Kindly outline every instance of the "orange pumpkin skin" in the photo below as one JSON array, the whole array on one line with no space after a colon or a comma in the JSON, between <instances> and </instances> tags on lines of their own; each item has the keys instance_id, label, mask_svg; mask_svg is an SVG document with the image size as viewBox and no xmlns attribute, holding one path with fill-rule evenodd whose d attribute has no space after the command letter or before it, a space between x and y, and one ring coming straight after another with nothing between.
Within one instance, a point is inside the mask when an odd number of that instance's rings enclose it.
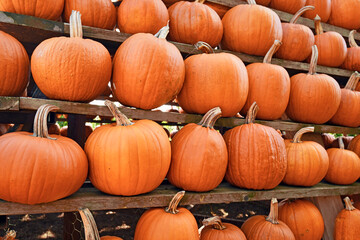
<instances>
[{"instance_id":1,"label":"orange pumpkin skin","mask_svg":"<svg viewBox=\"0 0 360 240\"><path fill-rule=\"evenodd\" d=\"M353 139L351 141L347 149L348 149L354 152L360 157L360 135L357 136Z\"/></svg>"},{"instance_id":2,"label":"orange pumpkin skin","mask_svg":"<svg viewBox=\"0 0 360 240\"><path fill-rule=\"evenodd\" d=\"M64 5L64 0L25 0L21 1L15 0L0 0L0 11L11 12L19 14L28 15L37 17L51 20L55 20L59 19L63 11Z\"/></svg>"},{"instance_id":3,"label":"orange pumpkin skin","mask_svg":"<svg viewBox=\"0 0 360 240\"><path fill-rule=\"evenodd\" d=\"M331 10L331 0L307 0L305 5L307 6L310 5L315 7L315 9L314 10L310 10L306 12L305 12L303 16L306 18L313 19L318 15L320 16L322 22L327 22L330 16Z\"/></svg>"},{"instance_id":4,"label":"orange pumpkin skin","mask_svg":"<svg viewBox=\"0 0 360 240\"><path fill-rule=\"evenodd\" d=\"M180 91L184 81L185 73L185 67L183 59L178 49L172 44L163 39L158 39L150 34L140 33L132 36L123 43L117 51L114 60L112 86L113 92L118 100L125 105L145 109L150 109L158 107L174 99Z\"/></svg>"},{"instance_id":5,"label":"orange pumpkin skin","mask_svg":"<svg viewBox=\"0 0 360 240\"><path fill-rule=\"evenodd\" d=\"M345 59L341 67L349 70L356 71L360 71L360 47L351 47L347 49L347 54Z\"/></svg>"},{"instance_id":6,"label":"orange pumpkin skin","mask_svg":"<svg viewBox=\"0 0 360 240\"><path fill-rule=\"evenodd\" d=\"M147 33L156 34L162 27L166 26L169 19L169 16L167 8L161 0L123 0L118 9L117 16L117 23L119 28L121 32L132 34L139 33Z\"/></svg>"},{"instance_id":7,"label":"orange pumpkin skin","mask_svg":"<svg viewBox=\"0 0 360 240\"><path fill-rule=\"evenodd\" d=\"M284 201L279 204L279 219L285 223L291 230L294 234L296 240L321 240L324 232L324 221L322 216L320 212L314 204L307 200L303 199L298 199L294 200Z\"/></svg>"},{"instance_id":8,"label":"orange pumpkin skin","mask_svg":"<svg viewBox=\"0 0 360 240\"><path fill-rule=\"evenodd\" d=\"M241 110L245 103L248 95L249 84L248 75L244 63L237 57L231 54L225 53L216 53L214 54L199 54L188 57L185 61L185 79L183 87L177 97L177 100L180 106L188 113L193 113L204 114L211 109L218 106L222 111L222 116L227 117L232 117Z\"/></svg>"},{"instance_id":9,"label":"orange pumpkin skin","mask_svg":"<svg viewBox=\"0 0 360 240\"><path fill-rule=\"evenodd\" d=\"M340 211L335 220L334 236L334 240L355 240L359 238L360 234L360 227L359 229L360 221L360 210L354 208L351 204L349 197L345 198L346 208Z\"/></svg>"},{"instance_id":10,"label":"orange pumpkin skin","mask_svg":"<svg viewBox=\"0 0 360 240\"><path fill-rule=\"evenodd\" d=\"M359 9L360 7L360 2L357 0L332 0L331 3L331 14L329 19L329 23L333 25L345 28L350 30L355 29L359 29L360 27L360 20L358 17L358 13L357 9Z\"/></svg>"},{"instance_id":11,"label":"orange pumpkin skin","mask_svg":"<svg viewBox=\"0 0 360 240\"><path fill-rule=\"evenodd\" d=\"M347 46L345 41L343 37L339 33L330 31L331 32L326 32L319 35L315 35L315 43L319 50L318 65L326 66L331 67L339 67L345 60L347 53Z\"/></svg>"},{"instance_id":12,"label":"orange pumpkin skin","mask_svg":"<svg viewBox=\"0 0 360 240\"><path fill-rule=\"evenodd\" d=\"M219 16L220 18L224 18L222 17L226 14L225 13L231 8L229 7L215 3L211 2L204 1L206 2L204 4L208 6L214 10Z\"/></svg>"},{"instance_id":13,"label":"orange pumpkin skin","mask_svg":"<svg viewBox=\"0 0 360 240\"><path fill-rule=\"evenodd\" d=\"M122 238L114 236L104 236L99 239L103 240L124 240Z\"/></svg>"},{"instance_id":14,"label":"orange pumpkin skin","mask_svg":"<svg viewBox=\"0 0 360 240\"><path fill-rule=\"evenodd\" d=\"M265 7L257 5L239 5L229 10L222 19L224 30L222 45L227 49L252 55L264 56L273 44L275 40L281 41L283 36L281 25L281 22L277 14L271 10ZM250 37L243 37L248 36Z\"/></svg>"},{"instance_id":15,"label":"orange pumpkin skin","mask_svg":"<svg viewBox=\"0 0 360 240\"><path fill-rule=\"evenodd\" d=\"M270 7L275 9L294 14L303 7L305 6L306 0L271 0Z\"/></svg>"},{"instance_id":16,"label":"orange pumpkin skin","mask_svg":"<svg viewBox=\"0 0 360 240\"><path fill-rule=\"evenodd\" d=\"M25 49L19 41L10 35L0 30L0 96L20 96L24 91L28 84L29 76L29 58L25 50Z\"/></svg>"},{"instance_id":17,"label":"orange pumpkin skin","mask_svg":"<svg viewBox=\"0 0 360 240\"><path fill-rule=\"evenodd\" d=\"M225 228L226 229L218 230L220 229L215 229L211 226L207 226L201 230L200 240L218 240L222 239L231 240L246 240L246 238L243 232L236 226L232 224L228 223L222 223L222 224Z\"/></svg>"},{"instance_id":18,"label":"orange pumpkin skin","mask_svg":"<svg viewBox=\"0 0 360 240\"><path fill-rule=\"evenodd\" d=\"M270 4L271 0L257 0L256 3L260 5L267 6Z\"/></svg>"},{"instance_id":19,"label":"orange pumpkin skin","mask_svg":"<svg viewBox=\"0 0 360 240\"><path fill-rule=\"evenodd\" d=\"M191 44L195 44L199 41L203 41L209 44L213 47L217 46L221 41L223 33L223 27L221 19L213 9L201 3L197 2L180 1L171 6L168 10L170 19L170 29L169 38L174 41L179 42Z\"/></svg>"}]
</instances>

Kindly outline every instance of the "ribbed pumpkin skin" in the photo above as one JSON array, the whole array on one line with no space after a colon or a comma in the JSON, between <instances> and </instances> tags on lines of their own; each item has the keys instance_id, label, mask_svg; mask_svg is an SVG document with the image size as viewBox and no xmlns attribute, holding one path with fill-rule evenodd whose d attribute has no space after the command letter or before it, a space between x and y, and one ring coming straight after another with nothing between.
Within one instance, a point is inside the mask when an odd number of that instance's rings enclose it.
<instances>
[{"instance_id":1,"label":"ribbed pumpkin skin","mask_svg":"<svg viewBox=\"0 0 360 240\"><path fill-rule=\"evenodd\" d=\"M356 136L353 140L352 139L348 147L348 149L354 152L360 157L360 135Z\"/></svg>"},{"instance_id":2,"label":"ribbed pumpkin skin","mask_svg":"<svg viewBox=\"0 0 360 240\"><path fill-rule=\"evenodd\" d=\"M228 223L221 223L227 228L222 230L215 229L211 226L207 226L201 230L200 240L246 240L246 238L243 232L236 226L232 224Z\"/></svg>"},{"instance_id":3,"label":"ribbed pumpkin skin","mask_svg":"<svg viewBox=\"0 0 360 240\"><path fill-rule=\"evenodd\" d=\"M92 40L79 38L58 37L45 40L37 46L32 55L31 60L31 68L34 79L40 90L50 99L55 99L73 101L88 102L95 99L99 95L104 92L110 79L112 66L110 54L105 47L101 44Z\"/></svg>"},{"instance_id":4,"label":"ribbed pumpkin skin","mask_svg":"<svg viewBox=\"0 0 360 240\"><path fill-rule=\"evenodd\" d=\"M222 45L227 49L252 55L264 56L273 44L275 40L281 41L283 35L281 26L281 22L277 14L271 10L265 7L257 5L241 5L241 4L229 10L222 19L224 30Z\"/></svg>"},{"instance_id":5,"label":"ribbed pumpkin skin","mask_svg":"<svg viewBox=\"0 0 360 240\"><path fill-rule=\"evenodd\" d=\"M315 9L313 10L306 11L302 16L310 19L314 19L318 14L322 22L327 22L330 16L331 10L331 4L332 0L307 0L305 5L308 6L310 5L315 7Z\"/></svg>"},{"instance_id":6,"label":"ribbed pumpkin skin","mask_svg":"<svg viewBox=\"0 0 360 240\"><path fill-rule=\"evenodd\" d=\"M163 210L165 209L158 208L154 208L146 211L140 218L137 224L135 232L134 240L195 240L199 240L199 236L197 227L197 223L194 217L191 212L184 208L178 208L179 213L175 214L168 213Z\"/></svg>"},{"instance_id":7,"label":"ribbed pumpkin skin","mask_svg":"<svg viewBox=\"0 0 360 240\"><path fill-rule=\"evenodd\" d=\"M220 18L224 18L222 17L226 14L225 13L231 8L223 5L222 5L211 2L204 1L206 2L203 3L211 8L218 14Z\"/></svg>"},{"instance_id":8,"label":"ribbed pumpkin skin","mask_svg":"<svg viewBox=\"0 0 360 240\"><path fill-rule=\"evenodd\" d=\"M345 60L347 53L347 46L345 41L343 37L339 33L335 32L326 32L319 35L315 35L315 45L317 45L319 53L318 60L318 65L326 66L331 67L339 67Z\"/></svg>"},{"instance_id":9,"label":"ribbed pumpkin skin","mask_svg":"<svg viewBox=\"0 0 360 240\"><path fill-rule=\"evenodd\" d=\"M277 65L264 63L254 63L246 66L249 77L249 93L245 104L240 113L245 116L251 105L255 100L259 108L257 115L257 119L270 120L275 120L280 118L285 111L288 104L290 93L290 77L286 70L282 67Z\"/></svg>"},{"instance_id":10,"label":"ribbed pumpkin skin","mask_svg":"<svg viewBox=\"0 0 360 240\"><path fill-rule=\"evenodd\" d=\"M49 135L58 140L53 140L37 137L33 137L32 134L25 132L7 133L0 138L0 162L1 166L0 171L2 178L0 182L0 199L12 202L16 202L26 204L36 204L50 202L69 196L78 190L82 185L87 177L88 167L88 162L85 153L77 143L70 139L57 135Z\"/></svg>"},{"instance_id":11,"label":"ribbed pumpkin skin","mask_svg":"<svg viewBox=\"0 0 360 240\"><path fill-rule=\"evenodd\" d=\"M158 107L172 100L180 91L184 81L185 73L185 67L183 59L178 49L172 44L163 39L158 39L150 34L139 33L132 36L123 43L117 51L114 58L112 86L113 92L118 100L125 105L145 109L150 109Z\"/></svg>"},{"instance_id":12,"label":"ribbed pumpkin skin","mask_svg":"<svg viewBox=\"0 0 360 240\"><path fill-rule=\"evenodd\" d=\"M351 48L347 48L347 54L345 59L341 67L349 70L356 71L360 71L360 47L349 47Z\"/></svg>"},{"instance_id":13,"label":"ribbed pumpkin skin","mask_svg":"<svg viewBox=\"0 0 360 240\"><path fill-rule=\"evenodd\" d=\"M171 165L167 177L171 184L188 191L195 191L200 192L209 191L217 187L224 178L228 161L228 155L226 145L221 134L214 129L208 128L193 123L187 125L180 130L171 141Z\"/></svg>"},{"instance_id":14,"label":"ribbed pumpkin skin","mask_svg":"<svg viewBox=\"0 0 360 240\"><path fill-rule=\"evenodd\" d=\"M123 0L118 9L117 16L117 23L119 28L121 32L132 34L139 33L147 33L156 34L162 27L166 26L169 19L169 16L167 8L161 0Z\"/></svg>"},{"instance_id":15,"label":"ribbed pumpkin skin","mask_svg":"<svg viewBox=\"0 0 360 240\"><path fill-rule=\"evenodd\" d=\"M360 7L360 1L358 0L332 0L331 3L331 14L329 19L329 23L333 25L345 28L350 30L355 29L359 29L360 27L360 20L358 17L358 10Z\"/></svg>"},{"instance_id":16,"label":"ribbed pumpkin skin","mask_svg":"<svg viewBox=\"0 0 360 240\"><path fill-rule=\"evenodd\" d=\"M0 30L0 96L20 96L24 91L28 83L29 75L29 58L25 50L25 49L19 41L10 35Z\"/></svg>"},{"instance_id":17,"label":"ribbed pumpkin skin","mask_svg":"<svg viewBox=\"0 0 360 240\"><path fill-rule=\"evenodd\" d=\"M89 137L85 145L85 151L89 160L89 177L93 185L100 190L108 194L129 196L136 195L152 191L159 186L165 177L170 165L171 155L171 147L167 135L161 126L150 120L141 120L130 126L117 126L107 125L97 128Z\"/></svg>"},{"instance_id":18,"label":"ribbed pumpkin skin","mask_svg":"<svg viewBox=\"0 0 360 240\"><path fill-rule=\"evenodd\" d=\"M20 0L22 1L16 0L0 0L0 11L12 12L14 13L33 16L37 17L51 20L55 20L59 19L63 11L64 5L64 0Z\"/></svg>"},{"instance_id":19,"label":"ribbed pumpkin skin","mask_svg":"<svg viewBox=\"0 0 360 240\"><path fill-rule=\"evenodd\" d=\"M247 71L243 62L237 57L231 54L225 53L220 53L218 54L207 54L195 55L188 57L185 61L185 79L183 87L177 97L177 100L180 106L188 113L193 113L204 114L211 109L217 106L221 108L223 117L232 117L241 110L245 103L248 95L249 83Z\"/></svg>"},{"instance_id":20,"label":"ribbed pumpkin skin","mask_svg":"<svg viewBox=\"0 0 360 240\"><path fill-rule=\"evenodd\" d=\"M80 11L82 24L88 26L106 29L113 29L116 24L116 10L114 4L109 0L65 0L65 6L63 15L67 23L73 10Z\"/></svg>"},{"instance_id":21,"label":"ribbed pumpkin skin","mask_svg":"<svg viewBox=\"0 0 360 240\"><path fill-rule=\"evenodd\" d=\"M271 0L270 7L275 9L294 14L303 7L305 6L306 0Z\"/></svg>"},{"instance_id":22,"label":"ribbed pumpkin skin","mask_svg":"<svg viewBox=\"0 0 360 240\"><path fill-rule=\"evenodd\" d=\"M290 119L299 122L319 124L322 124L330 120L336 112L340 104L341 96L341 91L338 83L330 76L323 74L318 74L314 75L301 73L290 77L291 85L289 105L286 110L286 113Z\"/></svg>"},{"instance_id":23,"label":"ribbed pumpkin skin","mask_svg":"<svg viewBox=\"0 0 360 240\"><path fill-rule=\"evenodd\" d=\"M338 125L350 127L359 127L360 125L360 92L354 91L347 89L341 89L341 102L339 107L336 113L332 118L330 121L332 123Z\"/></svg>"},{"instance_id":24,"label":"ribbed pumpkin skin","mask_svg":"<svg viewBox=\"0 0 360 240\"><path fill-rule=\"evenodd\" d=\"M287 201L283 204L279 203L279 219L282 221L290 228L294 235L296 240L321 240L324 232L324 221L322 216L320 212L314 204L307 200L303 199L298 199L294 201Z\"/></svg>"},{"instance_id":25,"label":"ribbed pumpkin skin","mask_svg":"<svg viewBox=\"0 0 360 240\"><path fill-rule=\"evenodd\" d=\"M184 1L180 1L171 6L168 10L170 19L170 29L169 38L174 41L179 42L191 44L195 44L199 41L203 41L209 44L213 47L217 46L221 41L223 33L223 27L222 22L220 18L216 12L211 8L201 3Z\"/></svg>"},{"instance_id":26,"label":"ribbed pumpkin skin","mask_svg":"<svg viewBox=\"0 0 360 240\"><path fill-rule=\"evenodd\" d=\"M360 210L356 209L352 211L349 211L345 209L343 209L337 216L335 220L334 236L334 240L356 240L359 238L360 234L360 227L359 229L360 221Z\"/></svg>"},{"instance_id":27,"label":"ribbed pumpkin skin","mask_svg":"<svg viewBox=\"0 0 360 240\"><path fill-rule=\"evenodd\" d=\"M319 144L315 142L311 141L303 141L299 143L293 143L292 140L287 139L285 142L287 154L287 168L285 177L283 180L283 182L289 185L302 186L313 186L320 182L325 176L328 170L329 164L329 159L326 150Z\"/></svg>"},{"instance_id":28,"label":"ribbed pumpkin skin","mask_svg":"<svg viewBox=\"0 0 360 240\"><path fill-rule=\"evenodd\" d=\"M360 158L353 152L349 150L333 148L327 149L327 151L329 158L329 167L326 177L325 175L325 180L331 183L342 185L346 185L351 184L358 180L360 176Z\"/></svg>"},{"instance_id":29,"label":"ribbed pumpkin skin","mask_svg":"<svg viewBox=\"0 0 360 240\"><path fill-rule=\"evenodd\" d=\"M258 190L265 189L271 189L277 186L285 176L287 163L286 156L286 151L284 141L278 132L272 128L258 124L249 123L233 128L225 133L224 138L228 149L229 157L229 162L226 174L226 180L236 186L245 188Z\"/></svg>"}]
</instances>

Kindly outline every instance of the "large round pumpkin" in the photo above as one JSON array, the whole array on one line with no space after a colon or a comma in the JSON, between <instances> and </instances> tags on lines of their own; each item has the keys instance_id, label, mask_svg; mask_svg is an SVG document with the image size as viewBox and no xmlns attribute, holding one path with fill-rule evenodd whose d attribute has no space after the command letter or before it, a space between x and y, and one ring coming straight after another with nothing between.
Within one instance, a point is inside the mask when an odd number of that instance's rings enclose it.
<instances>
[{"instance_id":1,"label":"large round pumpkin","mask_svg":"<svg viewBox=\"0 0 360 240\"><path fill-rule=\"evenodd\" d=\"M342 210L338 214L335 220L334 236L334 240L355 240L359 238L360 234L360 210L357 209L353 206L348 196L344 200L346 208Z\"/></svg>"},{"instance_id":2,"label":"large round pumpkin","mask_svg":"<svg viewBox=\"0 0 360 240\"><path fill-rule=\"evenodd\" d=\"M0 30L0 96L20 96L24 91L28 84L29 78L29 58L25 50L25 49L19 41L10 35Z\"/></svg>"},{"instance_id":3,"label":"large round pumpkin","mask_svg":"<svg viewBox=\"0 0 360 240\"><path fill-rule=\"evenodd\" d=\"M301 8L305 6L306 2L306 0L271 0L270 7L275 9L294 14L301 9Z\"/></svg>"},{"instance_id":4,"label":"large round pumpkin","mask_svg":"<svg viewBox=\"0 0 360 240\"><path fill-rule=\"evenodd\" d=\"M249 83L247 71L245 66L241 59L229 53L214 53L208 54L204 53L191 56L185 60L185 79L183 87L177 97L178 104L188 113L193 113L204 114L211 109L215 107L220 107L222 111L222 116L227 117L231 117L237 114L243 107L248 95ZM205 52L213 50L210 47L200 43L200 48Z\"/></svg>"},{"instance_id":5,"label":"large round pumpkin","mask_svg":"<svg viewBox=\"0 0 360 240\"><path fill-rule=\"evenodd\" d=\"M342 65L341 67L349 70L356 71L360 71L360 48L357 44L354 38L354 36L356 32L356 30L352 30L349 35L349 46L350 46L347 50L347 54L345 60Z\"/></svg>"},{"instance_id":6,"label":"large round pumpkin","mask_svg":"<svg viewBox=\"0 0 360 240\"><path fill-rule=\"evenodd\" d=\"M336 112L340 104L341 98L341 91L338 83L331 77L325 74L316 74L316 68L318 52L316 46L313 46L312 50L313 52L310 65L309 72L308 74L303 73L297 74L291 77L291 85L289 105L286 110L286 113L290 119L299 122L322 124L330 120Z\"/></svg>"},{"instance_id":7,"label":"large round pumpkin","mask_svg":"<svg viewBox=\"0 0 360 240\"><path fill-rule=\"evenodd\" d=\"M88 167L88 162L85 154L81 147L71 139L57 135L48 135L46 120L50 111L59 109L57 107L47 104L41 106L38 110L34 122L34 133L22 132L9 133L0 137L0 173L1 177L0 186L0 199L12 202L16 202L26 204L36 204L50 202L69 196L78 190L82 185L87 177Z\"/></svg>"},{"instance_id":8,"label":"large round pumpkin","mask_svg":"<svg viewBox=\"0 0 360 240\"><path fill-rule=\"evenodd\" d=\"M241 113L244 117L254 101L259 106L259 110L257 114L257 119L270 120L275 120L280 118L285 111L288 104L290 93L290 77L286 70L281 66L270 63L273 55L281 45L281 41L275 40L274 44L269 50L262 63L252 63L246 67L248 72L249 80L249 93L245 104L241 111Z\"/></svg>"},{"instance_id":9,"label":"large round pumpkin","mask_svg":"<svg viewBox=\"0 0 360 240\"><path fill-rule=\"evenodd\" d=\"M279 133L273 128L259 124L254 123L258 108L255 102L250 109L246 117L246 122L244 125L238 126L226 132L224 136L227 145L229 157L229 162L226 174L226 180L236 186L243 188L259 190L264 189L271 189L276 187L281 182L285 175L287 163L286 152L284 141Z\"/></svg>"},{"instance_id":10,"label":"large round pumpkin","mask_svg":"<svg viewBox=\"0 0 360 240\"><path fill-rule=\"evenodd\" d=\"M329 19L329 23L333 25L345 28L350 30L355 29L359 29L360 27L360 20L358 16L358 10L360 7L360 1L358 0L331 0L331 14Z\"/></svg>"},{"instance_id":11,"label":"large round pumpkin","mask_svg":"<svg viewBox=\"0 0 360 240\"><path fill-rule=\"evenodd\" d=\"M105 91L110 80L112 67L110 54L106 48L101 44L92 40L82 38L82 27L79 12L74 11L70 20L70 37L57 37L48 39L39 44L34 51L31 58L31 68L34 79L40 90L49 98L62 100L88 102L94 99Z\"/></svg>"},{"instance_id":12,"label":"large round pumpkin","mask_svg":"<svg viewBox=\"0 0 360 240\"><path fill-rule=\"evenodd\" d=\"M220 217L217 216L206 219L205 218L202 222L204 227L201 231L200 236L200 240L246 240L246 238L243 232L236 226L232 224L228 223L223 223L220 218Z\"/></svg>"},{"instance_id":13,"label":"large round pumpkin","mask_svg":"<svg viewBox=\"0 0 360 240\"><path fill-rule=\"evenodd\" d=\"M249 4L247 5L241 4L230 9L225 15L222 20L223 22L224 32L222 45L227 49L248 54L264 56L271 47L275 40L281 41L283 36L281 22L277 14L270 9L256 4L254 0L247 0Z\"/></svg>"},{"instance_id":14,"label":"large round pumpkin","mask_svg":"<svg viewBox=\"0 0 360 240\"><path fill-rule=\"evenodd\" d=\"M354 152L360 157L360 135L357 136L353 139L351 141L348 147L348 149Z\"/></svg>"},{"instance_id":15,"label":"large round pumpkin","mask_svg":"<svg viewBox=\"0 0 360 240\"><path fill-rule=\"evenodd\" d=\"M321 21L326 22L327 22L330 16L331 10L331 0L307 0L306 3L307 6L310 5L315 7L315 9L307 11L303 14L303 16L310 19L314 19L318 14L321 19Z\"/></svg>"},{"instance_id":16,"label":"large round pumpkin","mask_svg":"<svg viewBox=\"0 0 360 240\"><path fill-rule=\"evenodd\" d=\"M177 208L178 205L185 193L185 190L176 194L166 209L160 208L155 208L147 210L140 218L136 226L134 240L199 240L199 235L197 227L197 223L194 217L190 211L185 208Z\"/></svg>"}]
</instances>

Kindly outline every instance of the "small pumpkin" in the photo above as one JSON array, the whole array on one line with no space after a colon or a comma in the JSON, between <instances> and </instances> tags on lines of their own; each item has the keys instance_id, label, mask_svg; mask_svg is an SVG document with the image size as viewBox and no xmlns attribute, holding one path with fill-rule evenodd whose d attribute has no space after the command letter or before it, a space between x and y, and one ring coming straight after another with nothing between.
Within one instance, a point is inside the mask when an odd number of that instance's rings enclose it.
<instances>
[{"instance_id":1,"label":"small pumpkin","mask_svg":"<svg viewBox=\"0 0 360 240\"><path fill-rule=\"evenodd\" d=\"M345 209L341 210L339 214L337 216L335 220L334 236L334 240L354 240L359 238L360 234L360 210L357 209L353 206L349 197L345 197L344 199L345 205Z\"/></svg>"},{"instance_id":2,"label":"small pumpkin","mask_svg":"<svg viewBox=\"0 0 360 240\"><path fill-rule=\"evenodd\" d=\"M351 140L347 149L348 149L354 152L360 157L360 135L357 136Z\"/></svg>"},{"instance_id":3,"label":"small pumpkin","mask_svg":"<svg viewBox=\"0 0 360 240\"><path fill-rule=\"evenodd\" d=\"M294 14L298 11L303 7L305 6L306 2L306 0L271 0L270 5L270 7L275 9L293 14Z\"/></svg>"},{"instance_id":4,"label":"small pumpkin","mask_svg":"<svg viewBox=\"0 0 360 240\"><path fill-rule=\"evenodd\" d=\"M214 217L208 218L203 220L202 222L203 226L206 226L201 230L200 239L201 240L218 240L222 239L231 240L246 240L246 238L243 232L236 226L232 224L228 223L223 223L220 218L221 217L216 216Z\"/></svg>"},{"instance_id":5,"label":"small pumpkin","mask_svg":"<svg viewBox=\"0 0 360 240\"><path fill-rule=\"evenodd\" d=\"M315 7L315 9L307 11L302 15L306 18L313 19L317 16L318 14L322 22L327 22L330 16L331 10L331 0L307 0L305 5L310 5Z\"/></svg>"},{"instance_id":6,"label":"small pumpkin","mask_svg":"<svg viewBox=\"0 0 360 240\"><path fill-rule=\"evenodd\" d=\"M360 27L360 20L358 16L358 10L360 7L360 1L356 0L331 0L331 14L329 19L329 23L333 25L345 28L350 30L355 29L359 29Z\"/></svg>"},{"instance_id":7,"label":"small pumpkin","mask_svg":"<svg viewBox=\"0 0 360 240\"><path fill-rule=\"evenodd\" d=\"M342 65L342 69L343 68L354 71L360 71L360 56L359 58L360 52L360 48L357 44L354 38L354 36L356 32L356 30L352 30L349 35L349 46L350 46L347 50L347 54L345 60Z\"/></svg>"}]
</instances>

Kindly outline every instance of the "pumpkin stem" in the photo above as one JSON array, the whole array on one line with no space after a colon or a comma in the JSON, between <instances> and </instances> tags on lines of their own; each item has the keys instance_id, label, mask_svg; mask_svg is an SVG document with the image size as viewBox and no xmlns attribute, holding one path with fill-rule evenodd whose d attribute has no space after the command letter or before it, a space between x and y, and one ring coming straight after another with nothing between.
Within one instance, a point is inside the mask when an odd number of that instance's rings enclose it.
<instances>
[{"instance_id":1,"label":"pumpkin stem","mask_svg":"<svg viewBox=\"0 0 360 240\"><path fill-rule=\"evenodd\" d=\"M254 123L257 113L259 109L259 108L256 102L254 102L249 109L246 116L245 123L245 124Z\"/></svg>"},{"instance_id":2,"label":"pumpkin stem","mask_svg":"<svg viewBox=\"0 0 360 240\"><path fill-rule=\"evenodd\" d=\"M85 239L88 240L100 240L100 236L98 231L96 223L93 216L88 208L81 208L77 211L79 211L84 227L85 235Z\"/></svg>"},{"instance_id":3,"label":"pumpkin stem","mask_svg":"<svg viewBox=\"0 0 360 240\"><path fill-rule=\"evenodd\" d=\"M247 0L247 3L250 5L256 5L256 1L254 0Z\"/></svg>"},{"instance_id":4,"label":"pumpkin stem","mask_svg":"<svg viewBox=\"0 0 360 240\"><path fill-rule=\"evenodd\" d=\"M214 49L207 43L202 41L198 41L198 42L193 45L197 48L195 49L197 49L203 52L204 53L208 54L210 53L214 53Z\"/></svg>"},{"instance_id":5,"label":"pumpkin stem","mask_svg":"<svg viewBox=\"0 0 360 240\"><path fill-rule=\"evenodd\" d=\"M78 37L83 38L83 32L82 28L81 15L79 11L72 10L72 14L70 16L70 37Z\"/></svg>"},{"instance_id":6,"label":"pumpkin stem","mask_svg":"<svg viewBox=\"0 0 360 240\"><path fill-rule=\"evenodd\" d=\"M206 0L196 0L195 2L203 4Z\"/></svg>"},{"instance_id":7,"label":"pumpkin stem","mask_svg":"<svg viewBox=\"0 0 360 240\"><path fill-rule=\"evenodd\" d=\"M301 129L297 132L296 133L294 137L293 136L293 141L291 142L296 143L301 143L301 138L303 135L304 134L310 132L314 132L314 127L306 127Z\"/></svg>"},{"instance_id":8,"label":"pumpkin stem","mask_svg":"<svg viewBox=\"0 0 360 240\"><path fill-rule=\"evenodd\" d=\"M309 70L309 74L313 75L316 74L316 70L318 58L318 49L316 45L313 45L312 48L312 52L310 64Z\"/></svg>"},{"instance_id":9,"label":"pumpkin stem","mask_svg":"<svg viewBox=\"0 0 360 240\"><path fill-rule=\"evenodd\" d=\"M345 146L343 140L343 136L341 136L338 138L339 144L339 148L341 149L345 149Z\"/></svg>"},{"instance_id":10,"label":"pumpkin stem","mask_svg":"<svg viewBox=\"0 0 360 240\"><path fill-rule=\"evenodd\" d=\"M316 8L313 6L305 6L302 8L297 12L296 13L292 18L290 21L291 24L296 24L296 23L301 15L305 12L309 10L313 10Z\"/></svg>"},{"instance_id":11,"label":"pumpkin stem","mask_svg":"<svg viewBox=\"0 0 360 240\"><path fill-rule=\"evenodd\" d=\"M105 100L105 104L109 109L112 114L115 118L116 120L116 125L119 126L125 126L132 125L132 122L118 109L114 103L108 100Z\"/></svg>"},{"instance_id":12,"label":"pumpkin stem","mask_svg":"<svg viewBox=\"0 0 360 240\"><path fill-rule=\"evenodd\" d=\"M59 109L58 107L51 105L47 104L43 104L45 105L40 106L36 113L34 120L34 131L33 136L36 137L46 138L52 140L56 140L56 138L54 138L50 137L48 133L47 122L48 115L51 111L55 111Z\"/></svg>"},{"instance_id":13,"label":"pumpkin stem","mask_svg":"<svg viewBox=\"0 0 360 240\"><path fill-rule=\"evenodd\" d=\"M349 43L350 47L359 47L356 42L354 36L356 32L356 30L352 30L351 32L350 30L348 41L349 39Z\"/></svg>"},{"instance_id":14,"label":"pumpkin stem","mask_svg":"<svg viewBox=\"0 0 360 240\"><path fill-rule=\"evenodd\" d=\"M346 210L351 211L355 210L356 209L353 205L349 197L345 197L344 200L346 208Z\"/></svg>"},{"instance_id":15,"label":"pumpkin stem","mask_svg":"<svg viewBox=\"0 0 360 240\"><path fill-rule=\"evenodd\" d=\"M205 226L211 226L215 229L219 230L223 230L227 228L223 225L223 224L220 217L218 216L213 216L215 217L208 218L203 220L202 223Z\"/></svg>"},{"instance_id":16,"label":"pumpkin stem","mask_svg":"<svg viewBox=\"0 0 360 240\"><path fill-rule=\"evenodd\" d=\"M360 78L360 75L357 71L353 73L347 83L344 89L348 89L352 91L355 91L356 88Z\"/></svg>"},{"instance_id":17,"label":"pumpkin stem","mask_svg":"<svg viewBox=\"0 0 360 240\"><path fill-rule=\"evenodd\" d=\"M221 116L222 112L220 108L219 107L215 107L207 112L202 119L198 124L199 125L204 126L202 127L213 128L215 124L215 123Z\"/></svg>"},{"instance_id":18,"label":"pumpkin stem","mask_svg":"<svg viewBox=\"0 0 360 240\"><path fill-rule=\"evenodd\" d=\"M185 195L185 191L181 191L175 194L175 195L169 204L169 206L164 210L167 212L173 214L177 214L179 211L177 209L179 203L184 196Z\"/></svg>"},{"instance_id":19,"label":"pumpkin stem","mask_svg":"<svg viewBox=\"0 0 360 240\"><path fill-rule=\"evenodd\" d=\"M14 240L16 236L16 232L13 230L9 230L11 231L7 231L6 234L2 239L3 240Z\"/></svg>"},{"instance_id":20,"label":"pumpkin stem","mask_svg":"<svg viewBox=\"0 0 360 240\"><path fill-rule=\"evenodd\" d=\"M316 15L315 19L314 17L315 31L316 35L319 35L324 33L321 23L321 19L319 15Z\"/></svg>"},{"instance_id":21,"label":"pumpkin stem","mask_svg":"<svg viewBox=\"0 0 360 240\"><path fill-rule=\"evenodd\" d=\"M166 38L169 33L169 21L168 21L166 26L162 27L154 36L160 39L166 39Z\"/></svg>"},{"instance_id":22,"label":"pumpkin stem","mask_svg":"<svg viewBox=\"0 0 360 240\"><path fill-rule=\"evenodd\" d=\"M271 202L270 211L269 215L265 219L273 224L279 224L278 219L278 202L276 198L272 198Z\"/></svg>"},{"instance_id":23,"label":"pumpkin stem","mask_svg":"<svg viewBox=\"0 0 360 240\"><path fill-rule=\"evenodd\" d=\"M278 40L275 40L273 44L269 50L268 51L264 58L263 63L271 64L272 57L282 44L282 42Z\"/></svg>"}]
</instances>

